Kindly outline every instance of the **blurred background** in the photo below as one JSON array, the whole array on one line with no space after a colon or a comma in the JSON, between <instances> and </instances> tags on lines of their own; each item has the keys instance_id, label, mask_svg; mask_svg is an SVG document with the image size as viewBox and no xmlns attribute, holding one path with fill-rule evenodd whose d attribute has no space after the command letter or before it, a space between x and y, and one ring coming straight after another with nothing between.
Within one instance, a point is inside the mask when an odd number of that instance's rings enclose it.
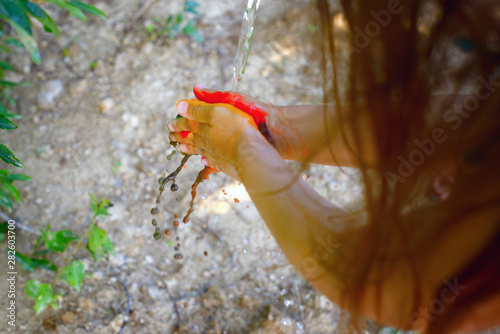
<instances>
[{"instance_id":1,"label":"blurred background","mask_svg":"<svg viewBox=\"0 0 500 334\"><path fill-rule=\"evenodd\" d=\"M220 173L200 185L191 222L176 229L172 227L175 215L182 217L188 209L192 184L202 166L198 157L192 158L178 177L178 192L165 191L156 218L161 231L170 228L173 234L154 240L151 211L158 194L158 178L172 172L182 159L178 154L167 160L172 148L169 144L167 122L176 116L175 104L180 99L193 97L192 88L196 83L217 89L229 89L246 0L215 0L207 1L97 0L89 2L107 15L106 19L90 14L86 23L51 3L38 3L59 26L60 38L46 32L38 21L32 20L33 35L38 43L41 63L35 65L23 46L15 43L1 57L13 67L6 71L4 80L16 84L8 93L8 109L22 117L13 121L19 129L1 132L1 142L11 149L25 166L23 170L4 164L0 167L31 176L29 181L15 183L23 203L12 203L12 211L2 208L2 220L12 218L17 222L16 249L27 256L32 256L38 239L49 225L52 232L68 230L81 237L91 224L104 231L115 248L96 262L84 247L75 251L72 259L81 261L86 274L79 291L59 279L53 284L55 309L49 306L37 314L33 308L35 300L28 297L24 289L30 280L51 284L57 272L32 263L21 267L22 257L17 262L16 328L0 321L0 333L336 333L339 327L339 311L297 274L280 251L242 186ZM240 90L266 102L282 105L320 103L322 98L320 76L312 57L311 36L317 28L308 20L309 0L263 0L257 16L253 46ZM318 192L340 205L347 207L359 193L358 175L353 171L311 165L303 174ZM76 246L76 240L68 244L67 252L35 253L61 268ZM94 221L89 194L110 200L109 216L98 216ZM176 243L181 243L182 260L173 259ZM6 292L7 284L2 271L0 289ZM376 326L369 325L365 332L378 332ZM3 298L0 306L3 310L7 300Z\"/></svg>"}]
</instances>

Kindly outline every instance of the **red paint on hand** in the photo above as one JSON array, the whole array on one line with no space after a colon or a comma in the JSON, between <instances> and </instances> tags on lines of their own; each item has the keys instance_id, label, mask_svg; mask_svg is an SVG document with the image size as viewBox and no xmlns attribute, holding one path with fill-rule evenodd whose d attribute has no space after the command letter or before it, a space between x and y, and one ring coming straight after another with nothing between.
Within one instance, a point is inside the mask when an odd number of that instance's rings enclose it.
<instances>
[{"instance_id":1,"label":"red paint on hand","mask_svg":"<svg viewBox=\"0 0 500 334\"><path fill-rule=\"evenodd\" d=\"M204 102L212 104L217 103L222 103L231 105L236 108L244 112L252 117L258 127L262 123L266 123L267 112L257 107L254 103L247 101L244 97L239 94L231 92L221 92L217 91L209 92L201 89L195 86L193 91L197 99Z\"/></svg>"},{"instance_id":2,"label":"red paint on hand","mask_svg":"<svg viewBox=\"0 0 500 334\"><path fill-rule=\"evenodd\" d=\"M190 131L181 131L180 133L182 137L182 138L186 139L190 132Z\"/></svg>"}]
</instances>

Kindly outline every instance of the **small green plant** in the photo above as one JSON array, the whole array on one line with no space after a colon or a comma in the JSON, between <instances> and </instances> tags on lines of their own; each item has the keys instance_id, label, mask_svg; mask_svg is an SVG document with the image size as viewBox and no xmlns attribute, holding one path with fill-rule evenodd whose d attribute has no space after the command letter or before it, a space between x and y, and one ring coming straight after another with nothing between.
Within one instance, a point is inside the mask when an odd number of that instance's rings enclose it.
<instances>
[{"instance_id":1,"label":"small green plant","mask_svg":"<svg viewBox=\"0 0 500 334\"><path fill-rule=\"evenodd\" d=\"M24 47L28 52L32 60L36 64L41 64L41 57L36 40L33 35L31 19L36 19L42 24L46 32L55 34L59 39L60 33L58 27L50 16L37 4L43 1L32 2L25 0L0 0L0 57L5 53L10 53L12 46ZM20 118L17 114L8 113L5 104L6 100L10 105L14 105L15 101L9 98L9 90L18 84L4 80L4 70L11 71L12 67L8 62L0 61L0 129L5 130L12 130L18 128L10 119ZM66 10L72 15L84 21L88 20L84 12L106 19L106 15L101 11L95 7L78 1L46 0L45 2L54 4ZM0 159L7 164L13 165L17 167L24 167L21 162L7 146L0 144ZM10 32L12 29L18 36L11 36Z\"/></svg>"},{"instance_id":2,"label":"small green plant","mask_svg":"<svg viewBox=\"0 0 500 334\"><path fill-rule=\"evenodd\" d=\"M50 225L44 230L40 230L41 235L36 242L30 255L26 255L16 251L15 257L16 262L22 266L26 271L33 271L38 268L56 272L56 273L51 283L45 283L32 279L27 282L25 291L29 297L35 300L34 310L37 314L41 312L49 305L57 309L57 301L60 294L54 293L54 287L58 279L70 285L79 293L83 280L89 274L85 272L84 264L78 260L74 260L74 254L79 250L85 247L96 262L100 261L107 254L114 254L114 248L113 244L107 235L106 231L96 226L96 218L109 215L107 209L110 205L109 201L105 199L98 200L94 195L90 194L91 200L91 205L93 212L93 216L88 227L82 237L73 234L70 230L50 231ZM59 268L48 258L55 257L55 253L62 253L64 260L63 265ZM72 243L76 243L70 253L69 250Z\"/></svg>"},{"instance_id":3,"label":"small green plant","mask_svg":"<svg viewBox=\"0 0 500 334\"><path fill-rule=\"evenodd\" d=\"M157 31L158 34L165 35L170 38L174 38L181 34L191 37L195 41L199 43L203 42L204 40L203 36L199 33L194 19L199 14L196 9L199 5L196 1L186 0L181 11L175 15L169 15L166 20L164 26ZM155 31L155 24L150 24L146 28L149 34Z\"/></svg>"},{"instance_id":4,"label":"small green plant","mask_svg":"<svg viewBox=\"0 0 500 334\"><path fill-rule=\"evenodd\" d=\"M21 197L18 190L12 183L15 181L26 181L30 179L30 177L26 175L20 174L13 174L8 170L0 170L0 205L7 209L10 213L12 209L13 200L21 204Z\"/></svg>"}]
</instances>

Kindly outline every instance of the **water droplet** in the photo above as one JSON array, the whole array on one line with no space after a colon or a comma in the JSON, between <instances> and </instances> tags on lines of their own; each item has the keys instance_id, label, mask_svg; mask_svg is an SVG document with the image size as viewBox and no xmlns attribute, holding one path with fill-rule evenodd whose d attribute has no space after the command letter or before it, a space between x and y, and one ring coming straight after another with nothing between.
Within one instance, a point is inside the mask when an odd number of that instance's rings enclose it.
<instances>
[{"instance_id":1,"label":"water droplet","mask_svg":"<svg viewBox=\"0 0 500 334\"><path fill-rule=\"evenodd\" d=\"M174 227L178 227L179 225L179 223L176 219L173 223L173 224Z\"/></svg>"},{"instance_id":2,"label":"water droplet","mask_svg":"<svg viewBox=\"0 0 500 334\"><path fill-rule=\"evenodd\" d=\"M293 300L291 300L285 299L284 304L286 308L287 306L287 308L293 305L294 304Z\"/></svg>"},{"instance_id":3,"label":"water droplet","mask_svg":"<svg viewBox=\"0 0 500 334\"><path fill-rule=\"evenodd\" d=\"M178 214L174 214L174 218L177 219L178 218Z\"/></svg>"},{"instance_id":4,"label":"water droplet","mask_svg":"<svg viewBox=\"0 0 500 334\"><path fill-rule=\"evenodd\" d=\"M183 259L183 255L180 253L178 253L174 255L174 259L178 260Z\"/></svg>"},{"instance_id":5,"label":"water droplet","mask_svg":"<svg viewBox=\"0 0 500 334\"><path fill-rule=\"evenodd\" d=\"M169 162L172 158L177 152L178 151L174 150L168 155L167 154L167 159Z\"/></svg>"},{"instance_id":6,"label":"water droplet","mask_svg":"<svg viewBox=\"0 0 500 334\"><path fill-rule=\"evenodd\" d=\"M281 318L281 323L286 326L292 325L291 324L291 320L288 318L283 318L282 320Z\"/></svg>"},{"instance_id":7,"label":"water droplet","mask_svg":"<svg viewBox=\"0 0 500 334\"><path fill-rule=\"evenodd\" d=\"M156 202L158 204L162 203L161 202L161 200L160 196L158 196Z\"/></svg>"},{"instance_id":8,"label":"water droplet","mask_svg":"<svg viewBox=\"0 0 500 334\"><path fill-rule=\"evenodd\" d=\"M205 192L202 196L202 199L205 200L209 197L208 196Z\"/></svg>"},{"instance_id":9,"label":"water droplet","mask_svg":"<svg viewBox=\"0 0 500 334\"><path fill-rule=\"evenodd\" d=\"M174 192L178 190L178 188L177 184L173 183L175 184L172 184L170 189Z\"/></svg>"},{"instance_id":10,"label":"water droplet","mask_svg":"<svg viewBox=\"0 0 500 334\"><path fill-rule=\"evenodd\" d=\"M240 201L239 199L235 198L234 197L234 202L237 203L241 202Z\"/></svg>"},{"instance_id":11,"label":"water droplet","mask_svg":"<svg viewBox=\"0 0 500 334\"><path fill-rule=\"evenodd\" d=\"M167 236L171 234L169 233L171 233L169 229L166 229L164 233L166 234L164 235L168 235Z\"/></svg>"},{"instance_id":12,"label":"water droplet","mask_svg":"<svg viewBox=\"0 0 500 334\"><path fill-rule=\"evenodd\" d=\"M155 207L155 209L154 207L151 211L151 214L154 215L159 213L159 209Z\"/></svg>"},{"instance_id":13,"label":"water droplet","mask_svg":"<svg viewBox=\"0 0 500 334\"><path fill-rule=\"evenodd\" d=\"M186 224L190 221L190 218L187 217L183 219L183 223Z\"/></svg>"},{"instance_id":14,"label":"water droplet","mask_svg":"<svg viewBox=\"0 0 500 334\"><path fill-rule=\"evenodd\" d=\"M156 227L154 235L155 240L156 240L160 239L161 235L160 230L158 227Z\"/></svg>"},{"instance_id":15,"label":"water droplet","mask_svg":"<svg viewBox=\"0 0 500 334\"><path fill-rule=\"evenodd\" d=\"M207 257L208 256L208 252L206 251L204 251L204 256Z\"/></svg>"},{"instance_id":16,"label":"water droplet","mask_svg":"<svg viewBox=\"0 0 500 334\"><path fill-rule=\"evenodd\" d=\"M179 251L180 248L177 246L175 246L174 249L175 251Z\"/></svg>"},{"instance_id":17,"label":"water droplet","mask_svg":"<svg viewBox=\"0 0 500 334\"><path fill-rule=\"evenodd\" d=\"M158 182L161 186L165 180L165 177L160 177L158 180Z\"/></svg>"},{"instance_id":18,"label":"water droplet","mask_svg":"<svg viewBox=\"0 0 500 334\"><path fill-rule=\"evenodd\" d=\"M156 219L152 219L151 223L152 223L153 226L157 226L157 220Z\"/></svg>"}]
</instances>

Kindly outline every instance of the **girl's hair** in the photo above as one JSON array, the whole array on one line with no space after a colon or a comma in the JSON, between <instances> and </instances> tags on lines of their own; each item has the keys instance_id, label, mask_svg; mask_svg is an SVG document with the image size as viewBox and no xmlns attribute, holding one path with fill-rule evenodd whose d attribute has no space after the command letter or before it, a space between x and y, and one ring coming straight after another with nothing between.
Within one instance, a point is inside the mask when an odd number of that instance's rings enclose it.
<instances>
[{"instance_id":1,"label":"girl's hair","mask_svg":"<svg viewBox=\"0 0 500 334\"><path fill-rule=\"evenodd\" d=\"M423 301L420 295L422 278L413 261L422 254L431 254L442 238L464 221L476 219L479 230L483 222L477 218L479 213L500 207L500 6L496 1L462 0L340 0L341 8L335 8L326 0L316 0L318 25L317 42L320 51L323 82L325 114L329 105L343 106L335 109L335 115L325 115L327 133L332 135L339 131L359 163L363 177L368 218L361 237L349 251L354 251L355 262L342 267L345 303L356 309L362 297L362 288L373 268L390 268L391 261L402 258L413 268L412 296L413 312L417 312ZM447 280L467 286L453 302L447 303L426 329L430 333L443 333L471 307L500 290L500 218L496 210L496 231L479 255ZM440 172L455 176L449 197L444 200L426 200L425 190L431 190L435 175ZM439 99L435 94L464 93ZM411 318L401 320L401 325L412 326ZM384 280L384 270L378 270L379 282ZM365 139L367 129L371 143L369 148ZM375 152L367 160L366 155L375 148ZM434 292L438 300L441 289Z\"/></svg>"}]
</instances>

